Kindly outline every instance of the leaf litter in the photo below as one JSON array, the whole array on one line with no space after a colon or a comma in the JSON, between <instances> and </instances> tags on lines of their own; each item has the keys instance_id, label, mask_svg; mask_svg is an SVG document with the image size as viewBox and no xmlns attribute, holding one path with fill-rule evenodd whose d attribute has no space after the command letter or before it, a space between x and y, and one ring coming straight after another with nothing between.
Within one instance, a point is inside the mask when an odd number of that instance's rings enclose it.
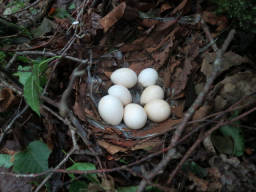
<instances>
[{"instance_id":1,"label":"leaf litter","mask_svg":"<svg viewBox=\"0 0 256 192\"><path fill-rule=\"evenodd\" d=\"M189 79L193 79L192 86L196 86L205 82L205 79L209 78L212 71L212 64L217 54L208 50L203 53L199 52L207 43L202 31L198 32L199 25L195 26L187 24L182 25L177 21L187 13L191 13L192 7L188 0L184 0L178 3L162 2L142 2L124 1L119 4L115 1L116 5L104 14L100 13L101 4L96 7L87 9L78 25L81 25L80 31L87 31L76 40L72 47L66 54L81 58L91 58L90 68L85 75L76 80L72 88L73 97L70 105L75 114L89 132L89 137L105 151L104 156L118 164L118 160L124 155L127 160L131 160L136 152L141 157L161 150L169 144L170 136L182 119L187 108L186 104L186 89ZM97 110L97 103L111 85L110 78L111 72L120 67L128 67L132 69L138 74L143 68L154 67L160 74L159 84L163 86L166 91L166 97L172 108L172 116L164 122L158 123L147 122L146 126L141 130L130 130L123 124L116 126L110 126L101 120ZM247 70L247 63L254 63L245 56L240 55L231 50L225 53L223 57L222 76L213 85L211 94L216 95L212 101L207 101L196 112L193 118L194 121L200 120L213 112L220 112L241 99L255 93L255 81L254 72ZM206 191L222 190L224 185L232 189L230 182L237 182L239 174L229 166L225 171L218 165L209 165L205 162L198 162L207 166L208 174L207 178L200 178L190 171L186 178L192 183L187 190ZM45 29L33 34L35 39L42 42L49 38L46 36L56 30L57 34L52 41L46 41L48 50L59 50L63 48L71 33L77 30L75 23L68 18L61 18L55 15L50 23L39 26ZM203 11L203 17L206 23L217 28L212 33L212 37L217 37L226 28L228 20L225 16L216 16L214 12ZM1 104L1 112L9 110L15 97L11 89L6 88L1 90L0 100ZM59 81L58 89L62 90L65 86L60 74L59 68L72 64L63 61L54 73ZM193 137L189 137L178 150L184 153L184 148L188 147L192 141ZM53 128L53 123L49 121L47 126L49 132L48 137L58 130ZM255 104L255 95L242 103L248 106ZM149 11L155 9L154 15L143 18L140 13ZM189 126L187 133L200 125L200 121ZM174 17L166 21L160 20L165 13ZM56 150L56 142L49 138L47 143ZM49 95L60 97L49 87ZM253 174L243 173L245 177L250 179ZM35 103L36 110L39 114L39 103ZM84 158L96 164L94 160L84 156ZM66 79L70 78L68 73L63 73ZM152 166L154 163L147 162L146 166ZM56 26L49 28L54 20ZM223 157L224 164L230 164ZM75 15L69 14L71 18L76 19ZM113 180L118 182L117 177L113 176ZM229 174L235 175L231 180ZM87 148L80 143L81 148ZM250 172L252 168L245 168ZM31 46L37 41L32 41ZM153 162L158 162L156 157ZM243 72L238 71L242 68ZM175 167L170 165L171 169ZM104 160L104 164L108 163Z\"/></svg>"}]
</instances>

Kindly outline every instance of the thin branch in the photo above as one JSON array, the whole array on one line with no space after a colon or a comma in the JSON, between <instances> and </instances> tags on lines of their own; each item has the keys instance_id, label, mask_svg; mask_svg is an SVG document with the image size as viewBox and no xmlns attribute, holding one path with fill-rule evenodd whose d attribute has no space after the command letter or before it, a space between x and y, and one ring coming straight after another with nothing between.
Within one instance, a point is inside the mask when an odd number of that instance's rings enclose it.
<instances>
[{"instance_id":1,"label":"thin branch","mask_svg":"<svg viewBox=\"0 0 256 192\"><path fill-rule=\"evenodd\" d=\"M21 111L14 116L14 117L6 127L6 128L3 129L3 131L0 136L0 144L1 144L3 139L5 135L12 127L12 126L19 117L23 115L21 114L24 114L28 108L28 105L27 105L21 110L23 111Z\"/></svg>"},{"instance_id":2,"label":"thin branch","mask_svg":"<svg viewBox=\"0 0 256 192\"><path fill-rule=\"evenodd\" d=\"M56 56L61 56L52 52L36 51L23 51L21 52L16 52L17 55L39 55L51 57ZM68 59L75 62L84 64L88 63L88 60L86 59L78 59L78 58L66 55L63 55L63 58Z\"/></svg>"},{"instance_id":3,"label":"thin branch","mask_svg":"<svg viewBox=\"0 0 256 192\"><path fill-rule=\"evenodd\" d=\"M77 150L74 146L68 153L64 159L55 167L52 171L40 184L41 185L38 185L34 192L38 192L43 186L52 176L54 174L54 170L55 171L61 167L69 158L73 153L76 149Z\"/></svg>"}]
</instances>

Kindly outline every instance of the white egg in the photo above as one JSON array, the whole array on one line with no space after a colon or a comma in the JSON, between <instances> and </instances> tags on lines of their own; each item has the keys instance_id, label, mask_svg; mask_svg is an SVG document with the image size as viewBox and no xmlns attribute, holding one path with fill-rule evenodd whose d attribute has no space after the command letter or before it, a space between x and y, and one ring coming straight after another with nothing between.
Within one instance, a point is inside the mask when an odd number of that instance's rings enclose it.
<instances>
[{"instance_id":1,"label":"white egg","mask_svg":"<svg viewBox=\"0 0 256 192\"><path fill-rule=\"evenodd\" d=\"M163 99L164 97L164 92L162 88L160 86L156 85L152 85L150 86L145 89L144 90L141 95L140 99L140 103L143 105L151 101L151 100L158 99Z\"/></svg>"},{"instance_id":2,"label":"white egg","mask_svg":"<svg viewBox=\"0 0 256 192\"><path fill-rule=\"evenodd\" d=\"M132 129L139 129L143 127L146 123L147 119L147 115L144 109L144 108L137 104L132 103L127 105L126 106L124 110L124 122L127 126L128 127Z\"/></svg>"},{"instance_id":3,"label":"white egg","mask_svg":"<svg viewBox=\"0 0 256 192\"><path fill-rule=\"evenodd\" d=\"M118 125L122 121L123 115L123 106L120 100L117 98L111 95L107 95L103 97L102 97L98 105L98 109L99 113L103 120L109 124L114 125Z\"/></svg>"},{"instance_id":4,"label":"white egg","mask_svg":"<svg viewBox=\"0 0 256 192\"><path fill-rule=\"evenodd\" d=\"M154 100L153 100L146 104L144 108L147 114L148 118L154 122L161 122L165 120L170 116L171 110L169 105L166 101L158 99Z\"/></svg>"},{"instance_id":5,"label":"white egg","mask_svg":"<svg viewBox=\"0 0 256 192\"><path fill-rule=\"evenodd\" d=\"M115 84L121 85L125 87L130 88L134 86L137 82L137 74L132 70L128 68L122 68L115 70L111 75L111 81Z\"/></svg>"},{"instance_id":6,"label":"white egg","mask_svg":"<svg viewBox=\"0 0 256 192\"><path fill-rule=\"evenodd\" d=\"M132 97L130 91L125 87L121 85L115 85L111 86L108 90L108 94L116 97L121 101L123 105L126 105L132 101Z\"/></svg>"},{"instance_id":7,"label":"white egg","mask_svg":"<svg viewBox=\"0 0 256 192\"><path fill-rule=\"evenodd\" d=\"M142 70L139 75L138 78L138 82L144 87L148 87L148 86L156 84L156 83L158 79L158 74L156 70L152 68L147 68L143 70Z\"/></svg>"}]
</instances>

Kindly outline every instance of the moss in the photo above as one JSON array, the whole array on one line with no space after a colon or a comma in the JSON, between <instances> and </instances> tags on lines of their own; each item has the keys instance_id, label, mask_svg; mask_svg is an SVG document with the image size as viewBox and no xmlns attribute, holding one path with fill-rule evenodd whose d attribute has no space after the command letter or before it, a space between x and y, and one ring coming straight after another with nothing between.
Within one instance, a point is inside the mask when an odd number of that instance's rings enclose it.
<instances>
[{"instance_id":1,"label":"moss","mask_svg":"<svg viewBox=\"0 0 256 192\"><path fill-rule=\"evenodd\" d=\"M228 17L232 19L232 23L235 27L240 29L244 31L253 32L251 33L256 33L256 5L255 0L213 0L213 2L217 4L217 8L216 12L220 14L224 14Z\"/></svg>"}]
</instances>

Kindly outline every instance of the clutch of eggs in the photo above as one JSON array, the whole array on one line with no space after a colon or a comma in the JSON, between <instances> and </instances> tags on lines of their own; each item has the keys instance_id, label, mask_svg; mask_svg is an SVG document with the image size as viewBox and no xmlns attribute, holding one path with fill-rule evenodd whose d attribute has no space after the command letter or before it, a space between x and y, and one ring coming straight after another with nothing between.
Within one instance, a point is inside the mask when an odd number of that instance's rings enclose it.
<instances>
[{"instance_id":1,"label":"clutch of eggs","mask_svg":"<svg viewBox=\"0 0 256 192\"><path fill-rule=\"evenodd\" d=\"M161 122L169 118L171 112L169 104L164 100L164 91L159 85L155 85L158 79L158 74L156 70L152 68L147 68L141 71L138 77L136 73L132 70L128 68L119 68L112 73L110 78L114 85L108 89L108 95L102 97L98 105L98 110L101 117L105 122L111 125L118 125L123 120L127 127L133 129L139 129L144 127L148 119L154 122ZM145 87L141 95L140 100L141 105L132 103L132 96L128 88L134 87L137 83Z\"/></svg>"}]
</instances>

